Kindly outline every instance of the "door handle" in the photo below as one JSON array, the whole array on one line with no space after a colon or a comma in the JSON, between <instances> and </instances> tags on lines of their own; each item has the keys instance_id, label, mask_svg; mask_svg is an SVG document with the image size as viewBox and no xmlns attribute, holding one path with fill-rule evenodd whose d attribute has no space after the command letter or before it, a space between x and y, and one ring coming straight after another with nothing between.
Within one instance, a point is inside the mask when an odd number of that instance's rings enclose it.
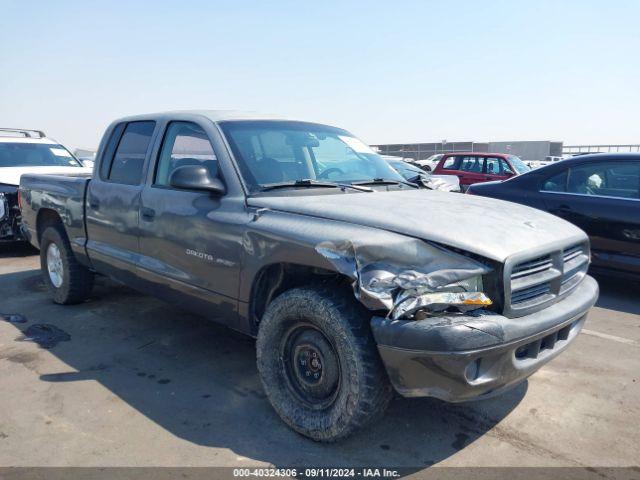
<instances>
[{"instance_id":1,"label":"door handle","mask_svg":"<svg viewBox=\"0 0 640 480\"><path fill-rule=\"evenodd\" d=\"M100 203L97 199L93 198L89 201L89 205L92 210L98 210L100 205Z\"/></svg>"},{"instance_id":2,"label":"door handle","mask_svg":"<svg viewBox=\"0 0 640 480\"><path fill-rule=\"evenodd\" d=\"M146 207L142 207L141 210L141 215L144 219L148 220L152 220L155 216L155 210Z\"/></svg>"}]
</instances>

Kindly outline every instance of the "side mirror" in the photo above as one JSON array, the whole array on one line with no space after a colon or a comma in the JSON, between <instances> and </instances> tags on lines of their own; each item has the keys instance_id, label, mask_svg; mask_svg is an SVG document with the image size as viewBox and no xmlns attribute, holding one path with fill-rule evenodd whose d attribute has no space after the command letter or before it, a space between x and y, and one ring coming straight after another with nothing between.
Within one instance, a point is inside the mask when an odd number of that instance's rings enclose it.
<instances>
[{"instance_id":1,"label":"side mirror","mask_svg":"<svg viewBox=\"0 0 640 480\"><path fill-rule=\"evenodd\" d=\"M217 195L224 195L226 192L225 186L219 178L212 176L207 168L201 165L187 165L175 169L171 174L169 178L169 182L172 187L180 189L208 191Z\"/></svg>"}]
</instances>

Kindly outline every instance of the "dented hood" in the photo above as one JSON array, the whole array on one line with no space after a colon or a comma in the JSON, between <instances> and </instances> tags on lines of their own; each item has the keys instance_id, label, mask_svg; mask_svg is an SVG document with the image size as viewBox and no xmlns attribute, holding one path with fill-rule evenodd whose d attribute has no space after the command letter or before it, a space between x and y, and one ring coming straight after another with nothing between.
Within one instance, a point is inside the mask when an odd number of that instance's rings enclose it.
<instances>
[{"instance_id":1,"label":"dented hood","mask_svg":"<svg viewBox=\"0 0 640 480\"><path fill-rule=\"evenodd\" d=\"M251 206L340 221L386 230L454 247L502 262L511 255L549 244L565 241L581 241L587 239L586 234L571 224L553 215L522 205L484 197L426 190L403 191L297 196L263 196L249 198Z\"/></svg>"}]
</instances>

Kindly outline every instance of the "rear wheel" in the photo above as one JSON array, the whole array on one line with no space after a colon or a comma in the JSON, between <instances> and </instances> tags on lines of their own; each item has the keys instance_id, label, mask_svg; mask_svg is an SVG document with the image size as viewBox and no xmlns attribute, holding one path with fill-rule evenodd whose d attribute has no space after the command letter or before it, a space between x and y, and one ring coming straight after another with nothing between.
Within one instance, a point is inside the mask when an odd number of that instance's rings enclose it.
<instances>
[{"instance_id":1,"label":"rear wheel","mask_svg":"<svg viewBox=\"0 0 640 480\"><path fill-rule=\"evenodd\" d=\"M370 314L348 294L331 289L310 287L293 289L282 294L269 305L261 322L257 343L257 362L262 382L268 397L280 417L294 430L316 441L332 442L346 437L383 413L392 395L392 391L370 330L369 322Z\"/></svg>"},{"instance_id":2,"label":"rear wheel","mask_svg":"<svg viewBox=\"0 0 640 480\"><path fill-rule=\"evenodd\" d=\"M94 274L78 262L72 250L68 239L62 227L57 225L47 227L42 234L40 242L40 250L41 268L45 283L50 291L55 303L64 304L74 304L79 303L87 299L93 287Z\"/></svg>"}]
</instances>

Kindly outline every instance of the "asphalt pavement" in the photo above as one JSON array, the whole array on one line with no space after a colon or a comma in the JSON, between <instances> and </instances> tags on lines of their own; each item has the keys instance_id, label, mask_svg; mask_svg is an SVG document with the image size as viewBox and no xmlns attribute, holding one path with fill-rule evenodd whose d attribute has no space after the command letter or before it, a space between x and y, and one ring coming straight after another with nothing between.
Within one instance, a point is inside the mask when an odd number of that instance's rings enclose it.
<instances>
[{"instance_id":1,"label":"asphalt pavement","mask_svg":"<svg viewBox=\"0 0 640 480\"><path fill-rule=\"evenodd\" d=\"M3 248L0 252L0 314L20 314L0 321L0 465L5 466L327 466L393 466L419 472L430 466L539 466L608 467L639 465L640 449L640 284L600 278L601 296L576 343L517 388L495 399L453 405L432 399L394 399L384 419L338 445L317 444L292 432L281 422L266 399L256 371L254 341L201 318L101 278L90 301L78 306L53 305L40 278L38 253L30 248Z\"/></svg>"}]
</instances>

